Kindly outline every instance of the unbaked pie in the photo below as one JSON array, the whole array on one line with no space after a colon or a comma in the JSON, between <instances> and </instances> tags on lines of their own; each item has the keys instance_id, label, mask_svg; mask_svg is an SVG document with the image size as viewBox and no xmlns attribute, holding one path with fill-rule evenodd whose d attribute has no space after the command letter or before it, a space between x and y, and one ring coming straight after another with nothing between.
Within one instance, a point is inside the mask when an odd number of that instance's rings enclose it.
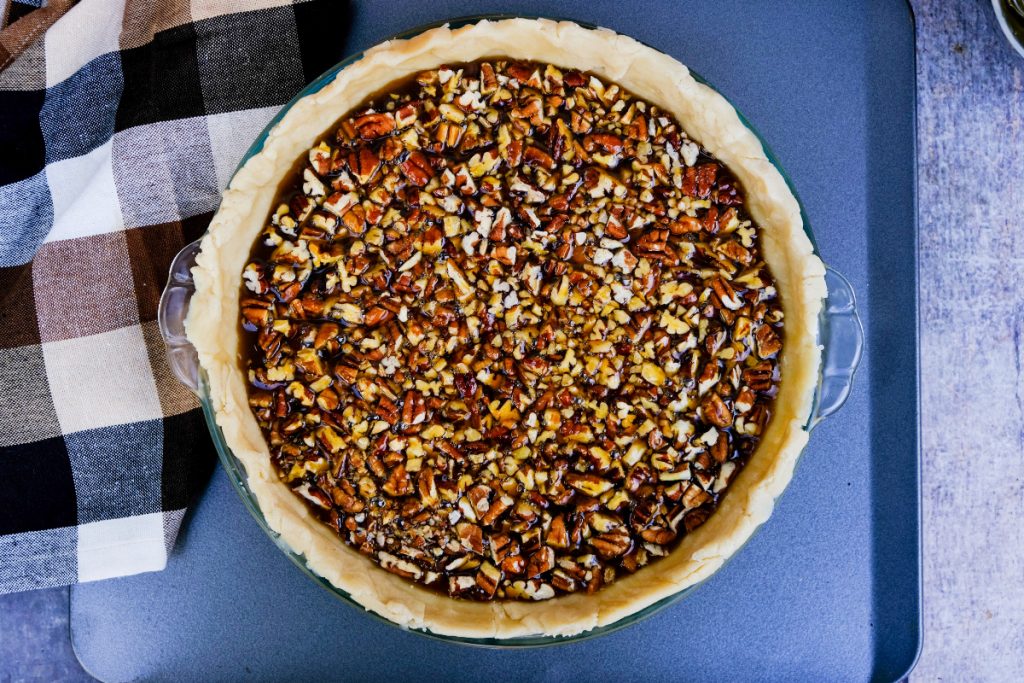
<instances>
[{"instance_id":1,"label":"unbaked pie","mask_svg":"<svg viewBox=\"0 0 1024 683\"><path fill-rule=\"evenodd\" d=\"M707 577L766 519L802 448L818 365L817 315L824 292L823 269L803 231L798 206L781 176L727 102L672 59L614 33L542 20L508 20L434 31L374 48L322 90L298 102L236 176L202 246L189 325L226 440L243 464L268 523L319 573L368 608L403 624L455 635L499 637L575 633L615 620Z\"/></svg>"}]
</instances>

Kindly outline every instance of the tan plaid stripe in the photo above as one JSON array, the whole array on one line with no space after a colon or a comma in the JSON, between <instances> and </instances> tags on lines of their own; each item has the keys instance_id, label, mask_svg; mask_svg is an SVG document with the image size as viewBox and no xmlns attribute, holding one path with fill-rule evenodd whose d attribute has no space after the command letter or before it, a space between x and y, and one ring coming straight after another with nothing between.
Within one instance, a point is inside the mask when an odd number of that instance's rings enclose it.
<instances>
[{"instance_id":1,"label":"tan plaid stripe","mask_svg":"<svg viewBox=\"0 0 1024 683\"><path fill-rule=\"evenodd\" d=\"M45 69L45 56L43 42L37 40L28 45L19 56L10 59L7 67L0 70L0 91L12 91L41 90L46 86Z\"/></svg>"},{"instance_id":2,"label":"tan plaid stripe","mask_svg":"<svg viewBox=\"0 0 1024 683\"><path fill-rule=\"evenodd\" d=\"M180 221L170 223L127 230L125 234L127 244L128 260L131 265L131 275L134 281L134 291L138 309L139 318L143 323L156 320L159 299L167 279L168 269L173 258L188 240L184 240L184 231Z\"/></svg>"},{"instance_id":3,"label":"tan plaid stripe","mask_svg":"<svg viewBox=\"0 0 1024 683\"><path fill-rule=\"evenodd\" d=\"M118 232L44 244L33 263L34 298L41 340L47 342L68 339L106 332L139 323L139 315L132 281L127 242L124 233Z\"/></svg>"},{"instance_id":4,"label":"tan plaid stripe","mask_svg":"<svg viewBox=\"0 0 1024 683\"><path fill-rule=\"evenodd\" d=\"M134 48L150 43L156 33L175 27L190 23L192 19L188 0L133 0L125 5L120 44L122 50Z\"/></svg>"},{"instance_id":5,"label":"tan plaid stripe","mask_svg":"<svg viewBox=\"0 0 1024 683\"><path fill-rule=\"evenodd\" d=\"M6 67L18 57L52 25L71 8L76 0L50 0L46 5L21 18L7 27L0 31L0 71Z\"/></svg>"},{"instance_id":6,"label":"tan plaid stripe","mask_svg":"<svg viewBox=\"0 0 1024 683\"><path fill-rule=\"evenodd\" d=\"M0 268L0 325L5 332L0 337L0 348L21 347L40 343L40 338L36 314L33 304L34 298L31 263L7 268Z\"/></svg>"}]
</instances>

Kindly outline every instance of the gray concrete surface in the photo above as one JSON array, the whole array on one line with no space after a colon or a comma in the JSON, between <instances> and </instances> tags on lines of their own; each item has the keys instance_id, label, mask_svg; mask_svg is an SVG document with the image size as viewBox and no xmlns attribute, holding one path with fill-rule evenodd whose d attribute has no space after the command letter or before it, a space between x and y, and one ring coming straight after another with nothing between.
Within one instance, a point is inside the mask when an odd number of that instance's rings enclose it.
<instances>
[{"instance_id":1,"label":"gray concrete surface","mask_svg":"<svg viewBox=\"0 0 1024 683\"><path fill-rule=\"evenodd\" d=\"M924 650L912 681L1024 681L1024 335L1024 61L1004 42L988 0L920 0L914 3L917 12L921 343L922 378L924 578Z\"/></svg>"}]
</instances>

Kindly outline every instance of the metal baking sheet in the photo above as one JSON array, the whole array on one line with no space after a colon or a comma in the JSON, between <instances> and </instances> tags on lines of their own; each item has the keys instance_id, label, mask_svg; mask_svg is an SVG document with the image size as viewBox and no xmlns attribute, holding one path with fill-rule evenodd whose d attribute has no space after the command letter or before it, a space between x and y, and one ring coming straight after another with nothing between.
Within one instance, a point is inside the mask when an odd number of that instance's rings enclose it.
<instances>
[{"instance_id":1,"label":"metal baking sheet","mask_svg":"<svg viewBox=\"0 0 1024 683\"><path fill-rule=\"evenodd\" d=\"M431 640L387 626L338 601L298 572L260 531L219 469L191 518L165 572L77 586L72 591L71 622L75 649L86 669L103 680L334 679L369 680L658 680L681 679L771 680L897 680L913 665L920 647L920 603L916 266L914 25L910 7L901 0L854 2L661 2L487 0L479 3L394 1L355 3L345 53L362 50L401 30L468 13L498 12L567 17L616 29L675 56L708 79L753 122L786 168L805 204L823 258L850 279L858 293L868 344L848 405L816 429L793 482L765 527L725 568L686 599L633 626L597 639L550 648L510 651L475 649Z\"/></svg>"}]
</instances>

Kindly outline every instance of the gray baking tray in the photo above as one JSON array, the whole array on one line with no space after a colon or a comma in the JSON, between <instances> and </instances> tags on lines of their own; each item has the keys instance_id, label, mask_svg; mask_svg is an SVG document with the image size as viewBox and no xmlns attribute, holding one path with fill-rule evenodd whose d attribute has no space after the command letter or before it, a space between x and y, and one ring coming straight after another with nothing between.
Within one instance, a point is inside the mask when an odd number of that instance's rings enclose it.
<instances>
[{"instance_id":1,"label":"gray baking tray","mask_svg":"<svg viewBox=\"0 0 1024 683\"><path fill-rule=\"evenodd\" d=\"M71 610L72 639L82 665L102 680L368 679L393 680L897 680L913 666L920 648L920 587L915 149L915 75L913 17L903 0L832 3L776 2L672 3L490 1L474 3L397 1L356 3L344 53L360 51L398 31L473 11L559 16L610 27L673 55L707 78L753 123L786 169L803 200L823 258L850 279L859 295L867 346L850 399L841 411L816 428L793 481L772 518L735 559L690 596L635 625L596 639L548 648L511 651L468 648L399 631L341 603L298 572L252 520L220 469L192 514L165 572L73 587Z\"/></svg>"}]
</instances>

